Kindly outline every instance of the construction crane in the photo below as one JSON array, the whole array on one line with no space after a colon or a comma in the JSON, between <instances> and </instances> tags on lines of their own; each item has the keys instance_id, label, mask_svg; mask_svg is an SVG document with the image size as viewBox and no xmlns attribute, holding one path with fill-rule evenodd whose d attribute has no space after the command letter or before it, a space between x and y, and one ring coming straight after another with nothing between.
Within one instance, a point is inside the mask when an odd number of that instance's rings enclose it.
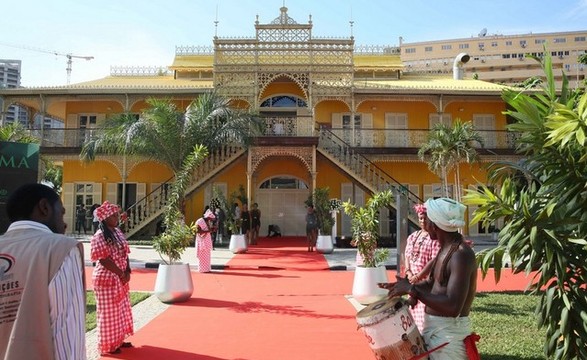
<instances>
[{"instance_id":1,"label":"construction crane","mask_svg":"<svg viewBox=\"0 0 587 360\"><path fill-rule=\"evenodd\" d=\"M67 84L70 85L72 66L72 59L75 58L84 59L88 61L95 58L92 56L84 56L74 55L70 53L62 53L55 51L40 48L32 47L21 45L12 44L0 42L0 45L16 48L33 51L41 52L51 54L58 56L63 56L67 58L67 65L66 69L67 75Z\"/></svg>"}]
</instances>

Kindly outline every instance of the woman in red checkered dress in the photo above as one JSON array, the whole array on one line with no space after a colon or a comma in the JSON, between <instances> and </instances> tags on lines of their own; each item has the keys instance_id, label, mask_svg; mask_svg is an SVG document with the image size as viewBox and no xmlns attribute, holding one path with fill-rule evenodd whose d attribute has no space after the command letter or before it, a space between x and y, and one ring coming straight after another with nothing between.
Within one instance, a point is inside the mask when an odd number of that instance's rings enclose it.
<instances>
[{"instance_id":1,"label":"woman in red checkered dress","mask_svg":"<svg viewBox=\"0 0 587 360\"><path fill-rule=\"evenodd\" d=\"M130 251L125 235L118 227L120 208L106 201L97 210L97 215L99 222L99 228L91 240L91 260L96 263L92 278L94 291L96 299L96 310L98 333L98 347L101 354L113 354L120 353L122 347L132 347L132 343L124 341L126 337L133 334L133 326L132 313L129 296L130 267L128 255Z\"/></svg>"},{"instance_id":2,"label":"woman in red checkered dress","mask_svg":"<svg viewBox=\"0 0 587 360\"><path fill-rule=\"evenodd\" d=\"M215 230L212 225L212 221L216 218L213 212L209 208L201 219L200 217L196 222L196 237L195 242L196 252L196 256L198 260L198 272L207 273L211 271L211 263L212 241L211 233Z\"/></svg>"},{"instance_id":3,"label":"woman in red checkered dress","mask_svg":"<svg viewBox=\"0 0 587 360\"><path fill-rule=\"evenodd\" d=\"M426 210L424 204L419 204L414 207L418 215L419 224L422 229L411 233L407 240L405 251L406 267L405 274L411 283L417 283L425 279L429 274L431 269L432 261L437 255L440 249L438 241L430 239L429 235L425 228ZM408 302L412 306L411 312L418 329L422 332L424 320L425 306L423 303L409 297Z\"/></svg>"}]
</instances>

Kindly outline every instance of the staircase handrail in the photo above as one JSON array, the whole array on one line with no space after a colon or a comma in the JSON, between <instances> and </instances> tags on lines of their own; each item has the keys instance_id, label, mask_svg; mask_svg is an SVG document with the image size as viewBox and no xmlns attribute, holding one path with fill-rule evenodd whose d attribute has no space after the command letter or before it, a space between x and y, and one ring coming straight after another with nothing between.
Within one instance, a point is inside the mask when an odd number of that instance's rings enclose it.
<instances>
[{"instance_id":1,"label":"staircase handrail","mask_svg":"<svg viewBox=\"0 0 587 360\"><path fill-rule=\"evenodd\" d=\"M127 208L128 219L125 228L128 237L133 235L145 226L153 221L163 213L173 182L174 176L162 183L146 195ZM205 160L195 169L189 185L185 192L186 197L194 191L217 172L218 168L222 167L227 161L231 161L241 155L243 150L242 146L237 143L232 145L225 145L217 149L211 150Z\"/></svg>"},{"instance_id":2,"label":"staircase handrail","mask_svg":"<svg viewBox=\"0 0 587 360\"><path fill-rule=\"evenodd\" d=\"M327 128L320 128L319 145L318 147L332 156L338 159L354 173L359 178L364 180L373 187L370 191L374 192L389 189L389 188L400 191L405 195L408 201L408 217L417 223L417 215L414 208L415 204L422 203L422 199L418 195L411 192L408 188L371 161L363 155L358 153L346 142ZM361 167L371 172L366 174L357 167ZM334 150L334 146L338 147L338 153ZM328 146L329 142L332 146Z\"/></svg>"}]
</instances>

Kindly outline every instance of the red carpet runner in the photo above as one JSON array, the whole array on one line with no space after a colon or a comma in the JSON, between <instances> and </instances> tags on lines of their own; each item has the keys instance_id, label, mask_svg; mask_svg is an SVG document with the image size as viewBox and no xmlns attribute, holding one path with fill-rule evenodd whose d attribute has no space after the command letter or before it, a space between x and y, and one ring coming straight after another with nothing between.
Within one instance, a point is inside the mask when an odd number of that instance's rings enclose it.
<instances>
[{"instance_id":1,"label":"red carpet runner","mask_svg":"<svg viewBox=\"0 0 587 360\"><path fill-rule=\"evenodd\" d=\"M245 254L237 254L228 262L228 269L270 269L293 270L305 271L326 270L329 268L327 263L323 255L316 252L308 252L306 239L301 237L275 237L271 238L260 238L257 245L252 245Z\"/></svg>"},{"instance_id":2,"label":"red carpet runner","mask_svg":"<svg viewBox=\"0 0 587 360\"><path fill-rule=\"evenodd\" d=\"M372 355L365 338L356 331L355 310L344 296L349 293L352 286L352 272L321 270L328 267L323 255L314 252L307 253L304 239L273 238L260 240L259 245L252 246L247 253L237 255L229 262L227 271L205 274L193 273L194 295L188 302L172 306L144 327L130 339L136 347L132 349L124 349L122 353L111 358L138 359L268 360L331 359L371 359ZM143 275L137 271L135 278Z\"/></svg>"},{"instance_id":3,"label":"red carpet runner","mask_svg":"<svg viewBox=\"0 0 587 360\"><path fill-rule=\"evenodd\" d=\"M226 270L206 274L192 273L194 284L194 294L188 302L174 305L142 328L130 339L136 347L106 358L136 359L269 360L329 359L372 359L373 357L365 338L357 331L356 312L345 296L351 292L354 271L328 271L324 255L306 252L305 239L282 238L262 239L259 244L251 247L247 253L237 255L229 262ZM513 276L508 269L504 269L499 285L495 285L492 273L483 281L479 280L479 291L523 290L529 281L523 274ZM136 269L130 285L133 290L152 291L157 271ZM388 271L388 279L394 279L395 271Z\"/></svg>"}]
</instances>

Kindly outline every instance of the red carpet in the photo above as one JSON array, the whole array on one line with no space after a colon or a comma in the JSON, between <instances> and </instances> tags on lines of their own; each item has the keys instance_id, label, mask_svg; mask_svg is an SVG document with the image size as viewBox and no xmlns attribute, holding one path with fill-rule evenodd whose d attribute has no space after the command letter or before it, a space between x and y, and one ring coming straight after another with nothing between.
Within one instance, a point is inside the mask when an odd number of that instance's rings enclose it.
<instances>
[{"instance_id":1,"label":"red carpet","mask_svg":"<svg viewBox=\"0 0 587 360\"><path fill-rule=\"evenodd\" d=\"M245 254L236 255L229 263L228 270L206 274L192 273L195 288L193 296L188 302L174 305L141 329L130 339L136 347L132 349L124 349L121 354L104 358L139 359L265 360L334 359L371 359L373 356L365 339L357 330L355 309L345 297L351 292L354 271L320 271L328 267L322 254L308 253L304 242L286 238L264 239ZM479 291L523 290L529 281L522 275L513 276L506 268L499 285L495 285L491 274L486 280L479 283ZM133 290L153 291L156 270L134 270L131 285ZM389 270L388 277L393 280L395 272Z\"/></svg>"},{"instance_id":2,"label":"red carpet","mask_svg":"<svg viewBox=\"0 0 587 360\"><path fill-rule=\"evenodd\" d=\"M329 267L323 255L316 252L307 252L307 240L302 237L275 237L271 238L260 238L257 245L251 245L246 253L236 255L228 262L228 269L280 269L306 271L327 270Z\"/></svg>"}]
</instances>

